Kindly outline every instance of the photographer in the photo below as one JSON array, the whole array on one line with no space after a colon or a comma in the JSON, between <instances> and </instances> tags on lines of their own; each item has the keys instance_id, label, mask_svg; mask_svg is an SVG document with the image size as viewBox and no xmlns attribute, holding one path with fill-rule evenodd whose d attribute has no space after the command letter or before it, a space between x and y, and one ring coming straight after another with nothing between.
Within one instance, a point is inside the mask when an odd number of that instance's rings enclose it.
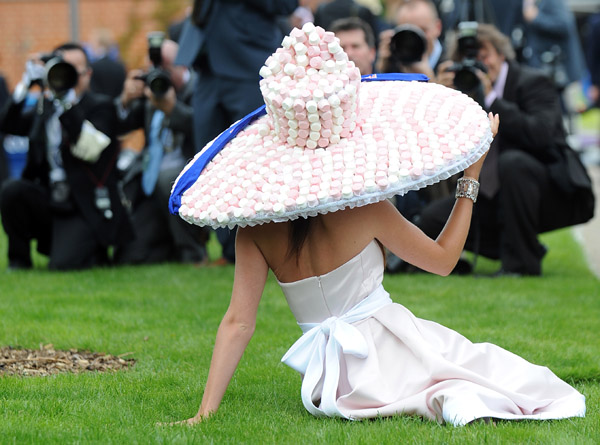
<instances>
[{"instance_id":1,"label":"photographer","mask_svg":"<svg viewBox=\"0 0 600 445\"><path fill-rule=\"evenodd\" d=\"M480 177L481 187L465 249L502 262L497 275L541 275L543 258L547 249L538 241L538 234L587 221L593 216L594 199L586 172L575 154L567 144L562 121L558 93L550 80L539 71L520 65L514 61L514 53L508 38L491 25L479 24L476 29L477 59L487 72L473 67L481 84L474 89L482 91L484 108L499 116L502 124L489 152ZM451 209L454 198L450 197L432 203L425 208L417 225L432 239L438 236ZM462 47L459 41L455 50L451 52L453 60L441 65L438 81L455 88L457 70L448 70L456 61L466 65L458 48Z\"/></svg>"},{"instance_id":2,"label":"photographer","mask_svg":"<svg viewBox=\"0 0 600 445\"><path fill-rule=\"evenodd\" d=\"M205 243L208 237L206 229L188 224L180 218L168 214L168 202L172 184L186 163L196 153L193 138L193 111L190 105L195 79L187 68L173 64L179 46L174 41L164 39L163 33L155 32L148 35L150 68L147 72L132 70L126 79L121 97L117 99L120 121L119 132L123 134L143 127L146 140L144 148L124 172L124 192L131 205L132 218L137 236L115 252L115 260L122 264L133 264L172 261L199 263L206 259Z\"/></svg>"},{"instance_id":3,"label":"photographer","mask_svg":"<svg viewBox=\"0 0 600 445\"><path fill-rule=\"evenodd\" d=\"M442 32L442 24L435 5L431 0L410 0L400 4L396 12L396 28L380 32L380 38L376 68L376 72L394 72L421 73L426 75L431 79L435 79L436 68L442 59L443 53L443 46L439 39Z\"/></svg>"},{"instance_id":4,"label":"photographer","mask_svg":"<svg viewBox=\"0 0 600 445\"><path fill-rule=\"evenodd\" d=\"M49 269L75 269L107 264L109 260L107 250L110 245L118 245L133 235L118 192L115 162L120 147L116 138L117 120L114 108L109 98L88 92L91 72L85 51L79 44L69 43L56 48L51 55L29 60L23 77L2 113L0 131L11 134L30 137L26 165L21 179L6 182L0 193L0 208L3 226L8 236L8 263L10 269L31 268L30 243L35 238L38 251L50 257ZM25 97L34 85L40 85L46 89L35 107L24 112Z\"/></svg>"}]
</instances>

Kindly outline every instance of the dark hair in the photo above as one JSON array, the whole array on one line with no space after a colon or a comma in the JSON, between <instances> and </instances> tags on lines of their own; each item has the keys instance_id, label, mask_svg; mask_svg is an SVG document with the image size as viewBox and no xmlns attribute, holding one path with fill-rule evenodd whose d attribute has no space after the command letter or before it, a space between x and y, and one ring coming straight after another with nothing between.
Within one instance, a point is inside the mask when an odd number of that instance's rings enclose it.
<instances>
[{"instance_id":1,"label":"dark hair","mask_svg":"<svg viewBox=\"0 0 600 445\"><path fill-rule=\"evenodd\" d=\"M312 229L312 221L320 216L315 217L304 218L300 217L290 222L289 236L288 240L289 248L288 246L287 259L294 257L297 265L298 265L300 251ZM386 252L382 243L377 238L376 240L381 250L384 260L384 269L387 263Z\"/></svg>"},{"instance_id":2,"label":"dark hair","mask_svg":"<svg viewBox=\"0 0 600 445\"><path fill-rule=\"evenodd\" d=\"M477 31L476 38L479 43L488 42L492 45L499 54L504 56L508 60L514 60L516 56L509 37L505 35L493 25L481 23L477 25ZM458 42L456 38L450 44L449 49L450 59L457 61L461 59L458 51Z\"/></svg>"},{"instance_id":3,"label":"dark hair","mask_svg":"<svg viewBox=\"0 0 600 445\"><path fill-rule=\"evenodd\" d=\"M90 65L90 61L87 53L83 47L83 46L77 43L73 42L68 42L63 44L62 44L54 49L52 53L59 53L65 51L77 50L81 51L84 55L86 63L86 65L89 69Z\"/></svg>"},{"instance_id":4,"label":"dark hair","mask_svg":"<svg viewBox=\"0 0 600 445\"><path fill-rule=\"evenodd\" d=\"M313 218L305 218L301 217L292 221L291 220L289 234L289 245L287 255L288 258L295 257L296 262L298 265L300 251L304 244L311 230L311 222Z\"/></svg>"},{"instance_id":5,"label":"dark hair","mask_svg":"<svg viewBox=\"0 0 600 445\"><path fill-rule=\"evenodd\" d=\"M371 48L375 48L375 39L373 31L370 25L365 21L358 17L348 17L335 20L330 26L329 30L335 33L346 31L361 30L363 31L367 45Z\"/></svg>"}]
</instances>

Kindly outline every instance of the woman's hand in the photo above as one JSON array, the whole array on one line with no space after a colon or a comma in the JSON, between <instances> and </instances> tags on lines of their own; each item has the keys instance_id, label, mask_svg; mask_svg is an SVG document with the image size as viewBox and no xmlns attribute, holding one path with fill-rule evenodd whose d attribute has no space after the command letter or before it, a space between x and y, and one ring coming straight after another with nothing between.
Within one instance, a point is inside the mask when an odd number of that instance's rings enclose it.
<instances>
[{"instance_id":1,"label":"woman's hand","mask_svg":"<svg viewBox=\"0 0 600 445\"><path fill-rule=\"evenodd\" d=\"M499 127L499 115L497 114L493 115L490 111L488 115L490 122L491 129L493 137L497 135Z\"/></svg>"}]
</instances>

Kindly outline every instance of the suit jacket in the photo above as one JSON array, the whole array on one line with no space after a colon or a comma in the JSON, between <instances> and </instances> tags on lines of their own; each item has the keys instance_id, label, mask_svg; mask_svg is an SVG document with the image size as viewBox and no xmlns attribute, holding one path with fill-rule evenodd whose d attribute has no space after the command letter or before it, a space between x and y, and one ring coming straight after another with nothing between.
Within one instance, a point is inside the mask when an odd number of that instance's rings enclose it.
<instances>
[{"instance_id":1,"label":"suit jacket","mask_svg":"<svg viewBox=\"0 0 600 445\"><path fill-rule=\"evenodd\" d=\"M560 152L568 147L562 117L558 93L549 79L539 71L519 64L515 62L509 62L509 67L502 99L496 99L489 108L494 114L498 112L501 122L501 127L494 143L499 151L514 149L526 151L544 163L549 164L560 158Z\"/></svg>"},{"instance_id":2,"label":"suit jacket","mask_svg":"<svg viewBox=\"0 0 600 445\"><path fill-rule=\"evenodd\" d=\"M553 46L558 46L561 51L560 60L568 78L567 83L581 80L586 70L584 54L579 39L574 16L567 6L565 0L538 0L539 13L533 21L525 25L526 46L530 47L531 54L526 63L534 67L542 67L541 54L552 49Z\"/></svg>"},{"instance_id":3,"label":"suit jacket","mask_svg":"<svg viewBox=\"0 0 600 445\"><path fill-rule=\"evenodd\" d=\"M132 237L133 233L117 187L118 176L115 164L120 147L116 138L117 118L112 102L108 97L89 92L84 94L79 102L60 116L63 132L60 150L67 181L70 187L69 211L80 213L84 219L92 228L99 242L104 245L117 245ZM15 103L11 98L0 120L1 131L8 133L29 137L29 149L26 163L22 176L49 189L49 172L50 168L47 158L47 146L46 123L52 115L53 110L51 102L43 98L31 112L23 114L22 109L25 102ZM111 141L108 147L104 149L97 161L93 163L84 161L73 156L70 149L70 144L78 140L84 120L88 121L99 131L110 137ZM106 219L95 206L95 187L102 185L108 189L113 215L112 219Z\"/></svg>"},{"instance_id":4,"label":"suit jacket","mask_svg":"<svg viewBox=\"0 0 600 445\"><path fill-rule=\"evenodd\" d=\"M126 77L126 70L124 65L122 62L112 59L110 56L106 55L105 56L95 61L91 65L92 69L92 73L90 86L90 90L94 92L107 95L114 98L121 94Z\"/></svg>"},{"instance_id":5,"label":"suit jacket","mask_svg":"<svg viewBox=\"0 0 600 445\"><path fill-rule=\"evenodd\" d=\"M559 100L559 95L550 79L537 70L510 61L502 100L497 98L490 107L491 112L499 114L501 126L492 146L500 154L506 150L522 150L532 155L546 166L550 176L561 196L556 199L570 199L573 205L571 224L576 224L589 220L593 215L595 202L590 179L583 165L576 154L567 143ZM484 164L481 174L482 183L488 173L490 163Z\"/></svg>"},{"instance_id":6,"label":"suit jacket","mask_svg":"<svg viewBox=\"0 0 600 445\"><path fill-rule=\"evenodd\" d=\"M276 15L290 15L298 5L298 0L211 0L213 4L204 27L200 28L193 24L190 18L187 19L179 42L180 46L175 65L195 66L201 70L208 69L216 75L236 79L259 80L259 69L280 44L283 36L277 25Z\"/></svg>"},{"instance_id":7,"label":"suit jacket","mask_svg":"<svg viewBox=\"0 0 600 445\"><path fill-rule=\"evenodd\" d=\"M173 133L174 140L173 147L181 147L183 155L185 159L191 159L195 154L195 146L193 138L193 110L191 106L191 101L195 79L195 74L193 74L181 92L177 92L177 101L171 115L165 118L163 122L163 127L171 129ZM146 140L146 145L148 142L151 123L155 110L149 101L144 99L133 100L127 112L119 116L118 134L122 135L134 130L143 129ZM116 98L118 107L120 103L120 99ZM146 150L147 146L142 150Z\"/></svg>"}]
</instances>

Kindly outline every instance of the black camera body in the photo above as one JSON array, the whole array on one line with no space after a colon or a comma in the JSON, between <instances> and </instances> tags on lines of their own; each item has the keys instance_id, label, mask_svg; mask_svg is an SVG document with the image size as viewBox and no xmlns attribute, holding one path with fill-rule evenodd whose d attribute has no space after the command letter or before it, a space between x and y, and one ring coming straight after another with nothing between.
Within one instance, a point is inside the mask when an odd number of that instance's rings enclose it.
<instances>
[{"instance_id":1,"label":"black camera body","mask_svg":"<svg viewBox=\"0 0 600 445\"><path fill-rule=\"evenodd\" d=\"M54 53L45 53L40 56L40 60L44 63L45 72L44 79L40 82L40 86L46 86L57 96L62 96L77 85L78 81L79 75L75 67L71 64L67 62L60 56Z\"/></svg>"},{"instance_id":2,"label":"black camera body","mask_svg":"<svg viewBox=\"0 0 600 445\"><path fill-rule=\"evenodd\" d=\"M161 48L165 38L165 33L158 31L152 32L147 35L148 43L148 56L153 66L148 72L136 77L136 79L144 81L151 91L154 96L158 99L162 98L167 92L172 85L170 74L161 68L162 62Z\"/></svg>"},{"instance_id":3,"label":"black camera body","mask_svg":"<svg viewBox=\"0 0 600 445\"><path fill-rule=\"evenodd\" d=\"M477 60L480 44L477 39L477 22L461 22L458 26L458 54L461 60L453 64L448 70L455 72L454 85L457 89L466 94L470 94L477 93L481 86L481 82L477 74L477 71L487 72L487 68L481 62Z\"/></svg>"},{"instance_id":4,"label":"black camera body","mask_svg":"<svg viewBox=\"0 0 600 445\"><path fill-rule=\"evenodd\" d=\"M167 72L159 68L153 68L148 72L139 76L136 76L136 79L144 81L151 91L154 96L159 99L163 97L168 91L172 84L170 76Z\"/></svg>"},{"instance_id":5,"label":"black camera body","mask_svg":"<svg viewBox=\"0 0 600 445\"><path fill-rule=\"evenodd\" d=\"M408 24L398 26L394 29L395 33L392 37L390 43L390 50L392 57L404 65L408 65L420 61L425 53L427 48L427 40L424 32L418 26Z\"/></svg>"}]
</instances>

